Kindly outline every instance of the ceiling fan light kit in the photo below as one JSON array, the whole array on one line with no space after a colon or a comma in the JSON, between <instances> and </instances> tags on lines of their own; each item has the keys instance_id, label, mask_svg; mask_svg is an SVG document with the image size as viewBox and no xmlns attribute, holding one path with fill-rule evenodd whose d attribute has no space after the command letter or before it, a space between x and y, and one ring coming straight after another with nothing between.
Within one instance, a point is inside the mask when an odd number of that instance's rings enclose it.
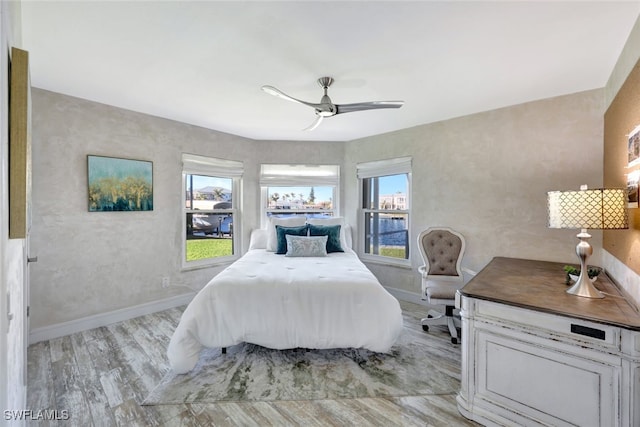
<instances>
[{"instance_id":1,"label":"ceiling fan light kit","mask_svg":"<svg viewBox=\"0 0 640 427\"><path fill-rule=\"evenodd\" d=\"M330 117L338 114L375 109L394 108L401 108L405 101L375 101L345 104L334 104L328 95L328 89L335 80L331 77L322 77L317 80L319 85L323 88L324 93L319 103L314 103L305 101L289 96L275 87L266 85L262 86L262 90L271 95L290 101L302 104L314 108L316 115L316 120L308 127L303 130L311 131L316 128L322 121L326 117Z\"/></svg>"}]
</instances>

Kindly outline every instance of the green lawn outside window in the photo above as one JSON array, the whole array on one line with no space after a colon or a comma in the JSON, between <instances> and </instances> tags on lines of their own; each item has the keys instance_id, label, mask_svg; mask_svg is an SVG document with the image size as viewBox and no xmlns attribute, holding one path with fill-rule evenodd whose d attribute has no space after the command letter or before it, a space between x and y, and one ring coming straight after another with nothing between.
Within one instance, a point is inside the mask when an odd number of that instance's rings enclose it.
<instances>
[{"instance_id":1,"label":"green lawn outside window","mask_svg":"<svg viewBox=\"0 0 640 427\"><path fill-rule=\"evenodd\" d=\"M186 261L192 261L220 257L229 256L233 255L233 250L232 239L223 239L207 238L205 239L194 239L186 241Z\"/></svg>"}]
</instances>

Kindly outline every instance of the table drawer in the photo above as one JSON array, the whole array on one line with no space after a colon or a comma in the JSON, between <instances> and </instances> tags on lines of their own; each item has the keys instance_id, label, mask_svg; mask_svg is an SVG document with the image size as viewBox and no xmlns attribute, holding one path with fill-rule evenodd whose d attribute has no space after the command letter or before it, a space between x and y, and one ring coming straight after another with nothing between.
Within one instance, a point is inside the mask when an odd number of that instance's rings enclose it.
<instances>
[{"instance_id":1,"label":"table drawer","mask_svg":"<svg viewBox=\"0 0 640 427\"><path fill-rule=\"evenodd\" d=\"M483 318L494 319L516 325L523 329L534 331L542 330L577 341L591 343L599 347L604 347L620 350L620 328L589 321L554 315L522 308L505 305L477 299L475 306L476 320Z\"/></svg>"}]
</instances>

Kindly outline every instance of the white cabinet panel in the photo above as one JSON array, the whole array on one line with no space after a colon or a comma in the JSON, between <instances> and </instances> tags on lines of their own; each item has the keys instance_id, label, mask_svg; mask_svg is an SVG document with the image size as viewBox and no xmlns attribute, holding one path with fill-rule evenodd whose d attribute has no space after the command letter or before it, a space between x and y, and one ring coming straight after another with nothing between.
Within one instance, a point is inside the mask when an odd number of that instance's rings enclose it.
<instances>
[{"instance_id":1,"label":"white cabinet panel","mask_svg":"<svg viewBox=\"0 0 640 427\"><path fill-rule=\"evenodd\" d=\"M480 330L477 335L478 361L477 396L499 404L508 406L532 419L557 425L600 426L616 426L617 412L617 377L621 368L583 359L577 360L574 356L507 337L496 336Z\"/></svg>"}]
</instances>

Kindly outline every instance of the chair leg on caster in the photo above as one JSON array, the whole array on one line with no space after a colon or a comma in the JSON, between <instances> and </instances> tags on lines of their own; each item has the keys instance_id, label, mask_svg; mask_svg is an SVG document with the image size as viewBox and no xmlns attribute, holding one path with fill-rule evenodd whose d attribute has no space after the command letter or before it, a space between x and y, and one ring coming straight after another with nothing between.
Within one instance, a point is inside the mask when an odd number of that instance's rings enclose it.
<instances>
[{"instance_id":1,"label":"chair leg on caster","mask_svg":"<svg viewBox=\"0 0 640 427\"><path fill-rule=\"evenodd\" d=\"M445 306L445 314L428 314L426 318L421 319L421 323L423 331L428 332L429 330L429 323L433 325L442 325L447 326L451 337L451 342L454 344L458 344L460 335L456 326L455 321L457 320L454 315L455 306Z\"/></svg>"},{"instance_id":2,"label":"chair leg on caster","mask_svg":"<svg viewBox=\"0 0 640 427\"><path fill-rule=\"evenodd\" d=\"M446 307L447 324L451 337L451 341L454 345L458 343L458 335L457 330L454 319L454 312L453 314L454 307L450 306Z\"/></svg>"}]
</instances>

